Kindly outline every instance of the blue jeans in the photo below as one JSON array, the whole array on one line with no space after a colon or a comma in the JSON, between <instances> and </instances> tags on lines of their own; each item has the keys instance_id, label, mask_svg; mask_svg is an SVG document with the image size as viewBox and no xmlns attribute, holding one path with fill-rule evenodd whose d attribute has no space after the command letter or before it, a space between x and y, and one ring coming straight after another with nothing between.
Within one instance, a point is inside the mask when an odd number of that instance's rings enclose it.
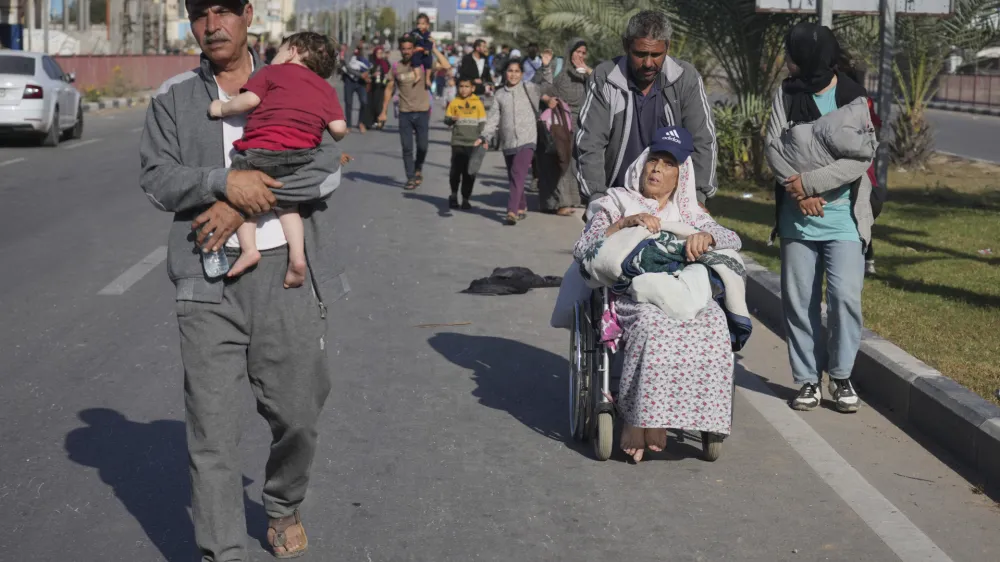
<instances>
[{"instance_id":1,"label":"blue jeans","mask_svg":"<svg viewBox=\"0 0 1000 562\"><path fill-rule=\"evenodd\" d=\"M363 122L367 102L368 94L366 86L363 82L356 82L345 78L344 87L345 96L344 105L347 127L351 129L352 125L353 102L356 94L359 102L358 123Z\"/></svg>"},{"instance_id":2,"label":"blue jeans","mask_svg":"<svg viewBox=\"0 0 1000 562\"><path fill-rule=\"evenodd\" d=\"M399 131L404 165L408 181L414 179L416 173L421 171L428 150L429 120L429 111L421 112L400 112L399 117ZM416 155L414 159L414 134L416 138Z\"/></svg>"},{"instance_id":3,"label":"blue jeans","mask_svg":"<svg viewBox=\"0 0 1000 562\"><path fill-rule=\"evenodd\" d=\"M781 239L781 286L786 335L790 363L795 384L818 383L824 369L835 379L845 379L850 377L860 344L862 327L861 297L864 280L864 255L860 241L814 241ZM828 324L827 333L823 333L821 322L822 287L824 271L826 275Z\"/></svg>"}]
</instances>

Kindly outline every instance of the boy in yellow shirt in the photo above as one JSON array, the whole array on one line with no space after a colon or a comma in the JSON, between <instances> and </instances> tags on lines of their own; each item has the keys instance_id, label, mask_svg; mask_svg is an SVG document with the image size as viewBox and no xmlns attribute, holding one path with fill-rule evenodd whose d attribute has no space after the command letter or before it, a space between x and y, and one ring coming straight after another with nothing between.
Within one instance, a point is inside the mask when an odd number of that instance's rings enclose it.
<instances>
[{"instance_id":1,"label":"boy in yellow shirt","mask_svg":"<svg viewBox=\"0 0 1000 562\"><path fill-rule=\"evenodd\" d=\"M486 110L481 100L473 93L475 86L471 80L461 79L458 85L458 97L451 101L446 110L445 123L452 128L452 154L450 172L450 180L451 194L449 198L449 207L453 209L459 208L458 193L461 185L462 200L461 209L467 210L472 208L469 201L475 180L475 175L469 173L470 160L476 150L483 150L475 146L476 140L480 137L486 121Z\"/></svg>"}]
</instances>

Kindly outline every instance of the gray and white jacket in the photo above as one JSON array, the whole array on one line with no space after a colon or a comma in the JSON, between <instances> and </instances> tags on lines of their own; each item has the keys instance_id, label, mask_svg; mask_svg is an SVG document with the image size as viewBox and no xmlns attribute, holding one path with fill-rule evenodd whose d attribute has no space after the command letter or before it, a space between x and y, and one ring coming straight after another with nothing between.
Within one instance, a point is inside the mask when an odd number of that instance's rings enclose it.
<instances>
[{"instance_id":1,"label":"gray and white jacket","mask_svg":"<svg viewBox=\"0 0 1000 562\"><path fill-rule=\"evenodd\" d=\"M209 279L205 277L191 227L193 219L215 202L225 199L228 170L225 166L222 120L209 119L208 112L211 102L218 98L218 87L208 60L203 54L200 67L180 74L166 81L150 101L140 144L140 186L155 207L175 214L168 236L167 271L176 288L176 300L222 302L224 284L221 279ZM324 244L331 231L326 200L340 183L340 149L327 133L319 147L314 161L283 181L283 188L272 190L281 207L297 207L304 220L306 252L314 286L319 294L323 283L337 276L332 250ZM255 70L263 66L253 53Z\"/></svg>"},{"instance_id":2,"label":"gray and white jacket","mask_svg":"<svg viewBox=\"0 0 1000 562\"><path fill-rule=\"evenodd\" d=\"M507 155L525 147L535 147L537 143L536 115L540 114L540 107L541 90L539 84L550 85L552 81L552 63L539 68L536 73L534 82L521 81L517 86L511 87L506 85L496 91L493 102L487 114L487 120L481 137L490 144L499 136L500 150Z\"/></svg>"},{"instance_id":3,"label":"gray and white jacket","mask_svg":"<svg viewBox=\"0 0 1000 562\"><path fill-rule=\"evenodd\" d=\"M776 219L770 238L772 243L779 233L778 222L785 194L780 181L799 173L806 196L816 196L851 183L850 196L854 218L864 250L870 244L875 215L872 204L873 193L877 201L885 201L885 189L874 190L868 172L876 153L878 144L866 98L860 98L810 124L789 125L783 92L779 89L774 99L765 144L765 155L778 181L775 185Z\"/></svg>"},{"instance_id":4,"label":"gray and white jacket","mask_svg":"<svg viewBox=\"0 0 1000 562\"><path fill-rule=\"evenodd\" d=\"M621 70L619 58L599 64L587 82L587 93L580 114L574 151L581 194L587 199L606 192L621 168L631 163L622 161L626 150L626 139L631 134L632 116L635 109L625 73ZM716 167L717 163L717 149L716 132L711 109L700 74L691 64L668 56L665 60L659 77L666 102L663 110L669 125L684 127L692 134L695 151L692 157L695 173L698 200L703 203L717 191Z\"/></svg>"}]
</instances>

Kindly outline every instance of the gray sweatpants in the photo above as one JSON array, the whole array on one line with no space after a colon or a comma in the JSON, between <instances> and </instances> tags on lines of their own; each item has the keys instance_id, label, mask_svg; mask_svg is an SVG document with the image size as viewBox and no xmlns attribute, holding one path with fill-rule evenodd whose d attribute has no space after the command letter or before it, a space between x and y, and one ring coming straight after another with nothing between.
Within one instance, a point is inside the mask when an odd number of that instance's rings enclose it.
<instances>
[{"instance_id":1,"label":"gray sweatpants","mask_svg":"<svg viewBox=\"0 0 1000 562\"><path fill-rule=\"evenodd\" d=\"M257 409L270 425L272 439L263 488L263 503L269 518L290 516L304 500L317 440L316 421L331 387L325 348L326 323L309 277L301 288L286 289L282 287L287 265L287 248L263 251L258 266L233 281L227 281L222 303L176 302L185 377L186 428L192 484L192 509L196 540L204 562L247 561L242 472L238 449L240 434L241 385L249 381L257 402Z\"/></svg>"}]
</instances>

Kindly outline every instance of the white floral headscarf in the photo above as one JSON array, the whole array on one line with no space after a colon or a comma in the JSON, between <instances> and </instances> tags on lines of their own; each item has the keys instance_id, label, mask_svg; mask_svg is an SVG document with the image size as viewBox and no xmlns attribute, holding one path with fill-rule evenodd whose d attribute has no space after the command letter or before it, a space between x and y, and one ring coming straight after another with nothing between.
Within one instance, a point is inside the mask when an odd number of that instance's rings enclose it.
<instances>
[{"instance_id":1,"label":"white floral headscarf","mask_svg":"<svg viewBox=\"0 0 1000 562\"><path fill-rule=\"evenodd\" d=\"M608 190L609 197L601 198L591 203L605 209L608 205L615 205L623 216L649 212L649 207L654 209L658 206L654 201L642 196L640 183L644 166L650 153L648 148L627 168L624 187L613 187ZM666 206L656 214L663 220L674 222L683 222L693 226L704 212L699 205L696 194L695 178L692 160L688 158L680 167L677 187ZM592 214L597 209L592 209L587 214Z\"/></svg>"}]
</instances>

